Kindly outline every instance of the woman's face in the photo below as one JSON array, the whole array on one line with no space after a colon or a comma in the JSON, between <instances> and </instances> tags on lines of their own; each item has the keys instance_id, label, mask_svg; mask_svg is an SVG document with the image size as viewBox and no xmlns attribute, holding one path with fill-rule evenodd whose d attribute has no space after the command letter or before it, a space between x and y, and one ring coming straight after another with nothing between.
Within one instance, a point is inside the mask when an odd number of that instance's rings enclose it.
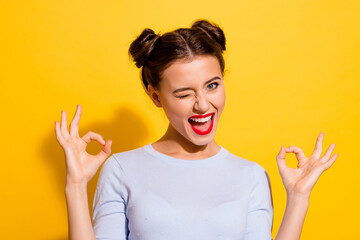
<instances>
[{"instance_id":1,"label":"woman's face","mask_svg":"<svg viewBox=\"0 0 360 240\"><path fill-rule=\"evenodd\" d=\"M199 146L209 144L214 138L220 116L224 108L225 102L225 90L223 77L217 57L206 55L196 57L190 61L177 61L170 65L163 73L161 82L158 90L154 90L150 85L149 90L150 96L156 105L163 108L172 128L176 134L179 134L194 144Z\"/></svg>"}]
</instances>

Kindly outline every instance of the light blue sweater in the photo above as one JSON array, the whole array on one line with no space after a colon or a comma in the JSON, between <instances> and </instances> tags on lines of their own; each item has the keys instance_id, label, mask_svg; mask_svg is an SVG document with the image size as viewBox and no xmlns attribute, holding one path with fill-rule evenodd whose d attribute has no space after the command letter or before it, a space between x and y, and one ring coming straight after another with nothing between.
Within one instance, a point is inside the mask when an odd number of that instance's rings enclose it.
<instances>
[{"instance_id":1,"label":"light blue sweater","mask_svg":"<svg viewBox=\"0 0 360 240\"><path fill-rule=\"evenodd\" d=\"M259 164L238 157L223 148L214 156L199 160L182 160L157 152L150 144L134 150L113 154L103 165L98 182L93 205L93 221L95 234L97 239L126 240L251 240L270 240L273 216L273 212L271 196L265 170Z\"/></svg>"}]
</instances>

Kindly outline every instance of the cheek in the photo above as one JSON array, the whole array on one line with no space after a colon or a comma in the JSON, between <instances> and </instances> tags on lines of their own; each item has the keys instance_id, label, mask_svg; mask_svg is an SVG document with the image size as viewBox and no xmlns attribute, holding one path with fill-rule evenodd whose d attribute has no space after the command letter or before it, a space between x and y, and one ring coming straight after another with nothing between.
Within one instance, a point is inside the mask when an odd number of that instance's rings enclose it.
<instances>
[{"instance_id":1,"label":"cheek","mask_svg":"<svg viewBox=\"0 0 360 240\"><path fill-rule=\"evenodd\" d=\"M224 108L226 100L226 97L225 90L223 87L221 92L220 90L219 96L220 94L219 98L219 100L220 98L219 103L222 107L223 108Z\"/></svg>"},{"instance_id":2,"label":"cheek","mask_svg":"<svg viewBox=\"0 0 360 240\"><path fill-rule=\"evenodd\" d=\"M225 92L223 91L217 91L219 92L215 92L217 93L211 96L211 102L213 103L214 107L215 107L219 110L222 110L224 108L226 99L225 94Z\"/></svg>"},{"instance_id":3,"label":"cheek","mask_svg":"<svg viewBox=\"0 0 360 240\"><path fill-rule=\"evenodd\" d=\"M191 101L183 100L174 100L176 101L168 102L166 106L164 106L164 110L170 121L177 122L182 122L185 118L187 121L187 118L192 109Z\"/></svg>"}]
</instances>

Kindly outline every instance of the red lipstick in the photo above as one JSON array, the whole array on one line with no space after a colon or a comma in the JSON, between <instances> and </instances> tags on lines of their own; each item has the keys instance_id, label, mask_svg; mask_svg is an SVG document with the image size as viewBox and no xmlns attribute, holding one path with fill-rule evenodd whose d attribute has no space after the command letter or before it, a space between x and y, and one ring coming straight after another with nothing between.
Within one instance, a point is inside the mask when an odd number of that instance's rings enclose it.
<instances>
[{"instance_id":1,"label":"red lipstick","mask_svg":"<svg viewBox=\"0 0 360 240\"><path fill-rule=\"evenodd\" d=\"M209 114L201 115L194 115L189 118L202 118L207 117L215 113L207 113Z\"/></svg>"},{"instance_id":2,"label":"red lipstick","mask_svg":"<svg viewBox=\"0 0 360 240\"><path fill-rule=\"evenodd\" d=\"M198 134L199 135L205 135L211 132L213 125L213 120L215 113L208 113L210 114L202 115L195 115L190 118L202 118L212 115L211 120L209 121L211 121L210 125L208 129L203 131L196 128L191 124L191 120L189 119L188 121L192 128L194 132Z\"/></svg>"}]
</instances>

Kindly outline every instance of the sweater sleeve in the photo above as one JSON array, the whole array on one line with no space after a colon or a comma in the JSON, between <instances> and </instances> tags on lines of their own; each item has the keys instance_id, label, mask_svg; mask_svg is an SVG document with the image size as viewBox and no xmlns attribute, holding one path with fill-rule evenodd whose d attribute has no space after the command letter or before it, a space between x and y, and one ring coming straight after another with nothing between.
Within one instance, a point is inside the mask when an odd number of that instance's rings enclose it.
<instances>
[{"instance_id":1,"label":"sweater sleeve","mask_svg":"<svg viewBox=\"0 0 360 240\"><path fill-rule=\"evenodd\" d=\"M100 173L94 197L93 208L93 227L95 234L97 240L126 240L128 235L127 221L125 213L126 205L126 194L123 182L124 174L121 167L116 158L112 155L104 163Z\"/></svg>"},{"instance_id":2,"label":"sweater sleeve","mask_svg":"<svg viewBox=\"0 0 360 240\"><path fill-rule=\"evenodd\" d=\"M272 239L271 234L273 218L273 209L271 192L270 187L270 182L267 174L265 170L260 165L256 164L253 170L253 183L248 210L246 231L245 235L244 240L268 240Z\"/></svg>"}]
</instances>

